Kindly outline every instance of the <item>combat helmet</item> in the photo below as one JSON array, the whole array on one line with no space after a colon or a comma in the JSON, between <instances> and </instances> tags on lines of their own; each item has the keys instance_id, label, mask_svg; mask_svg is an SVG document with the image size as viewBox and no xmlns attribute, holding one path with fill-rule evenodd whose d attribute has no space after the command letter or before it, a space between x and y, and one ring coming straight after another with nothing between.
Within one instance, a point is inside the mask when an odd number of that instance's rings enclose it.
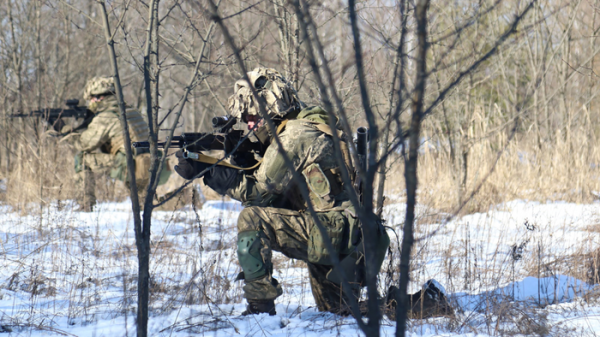
<instances>
[{"instance_id":1,"label":"combat helmet","mask_svg":"<svg viewBox=\"0 0 600 337\"><path fill-rule=\"evenodd\" d=\"M115 94L115 90L114 79L113 77L94 77L87 82L84 89L83 98L88 101L94 96Z\"/></svg>"},{"instance_id":2,"label":"combat helmet","mask_svg":"<svg viewBox=\"0 0 600 337\"><path fill-rule=\"evenodd\" d=\"M306 105L300 101L297 93L291 82L289 81L275 69L259 67L247 73L252 85L258 93L258 96L263 98L266 104L266 109L270 117L275 118L282 118L291 112L299 111ZM228 108L233 117L243 118L243 114L255 115L259 115L259 107L254 98L249 84L245 79L237 80L234 86L235 93L228 98Z\"/></svg>"}]
</instances>

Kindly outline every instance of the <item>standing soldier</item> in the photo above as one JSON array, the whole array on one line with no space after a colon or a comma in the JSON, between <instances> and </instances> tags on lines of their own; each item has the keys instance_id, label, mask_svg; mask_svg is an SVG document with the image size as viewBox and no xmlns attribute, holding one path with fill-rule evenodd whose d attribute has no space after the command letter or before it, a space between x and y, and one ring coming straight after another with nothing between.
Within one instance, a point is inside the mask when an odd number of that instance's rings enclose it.
<instances>
[{"instance_id":1,"label":"standing soldier","mask_svg":"<svg viewBox=\"0 0 600 337\"><path fill-rule=\"evenodd\" d=\"M77 174L77 182L83 192L83 196L78 198L82 211L91 211L96 202L94 172L106 173L112 178L124 181L129 188L123 131L119 118L120 111L115 92L114 79L110 77L95 77L88 81L85 87L83 97L88 103L88 109L96 115L85 131L78 134L74 133L67 136L74 146L79 151L75 157L75 170ZM150 155L148 149L134 149L135 176L139 193L143 195L149 182ZM138 111L127 107L126 116L131 141L146 141L149 136L149 129L146 122ZM165 183L171 173L165 168L161 173L159 180L159 184Z\"/></svg>"}]
</instances>

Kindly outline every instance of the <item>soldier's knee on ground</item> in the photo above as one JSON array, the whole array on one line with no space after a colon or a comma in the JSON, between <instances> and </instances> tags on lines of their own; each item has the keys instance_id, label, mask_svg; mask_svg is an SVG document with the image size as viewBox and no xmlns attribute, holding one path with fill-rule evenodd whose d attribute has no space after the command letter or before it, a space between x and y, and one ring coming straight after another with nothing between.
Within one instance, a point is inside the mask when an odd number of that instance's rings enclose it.
<instances>
[{"instance_id":1,"label":"soldier's knee on ground","mask_svg":"<svg viewBox=\"0 0 600 337\"><path fill-rule=\"evenodd\" d=\"M241 275L245 282L244 288L245 297L249 300L272 300L281 295L282 291L281 287L277 281L271 277L272 271L272 266L270 261L261 254L261 250L265 244L262 242L263 236L260 231L251 230L249 231L242 231L238 233L237 249L238 259L243 271Z\"/></svg>"}]
</instances>

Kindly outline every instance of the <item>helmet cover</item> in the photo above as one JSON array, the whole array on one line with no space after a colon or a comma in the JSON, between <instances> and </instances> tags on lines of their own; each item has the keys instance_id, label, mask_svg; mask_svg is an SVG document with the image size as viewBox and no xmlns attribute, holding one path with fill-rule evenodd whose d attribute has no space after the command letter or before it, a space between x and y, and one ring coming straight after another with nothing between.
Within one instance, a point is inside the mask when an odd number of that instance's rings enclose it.
<instances>
[{"instance_id":1,"label":"helmet cover","mask_svg":"<svg viewBox=\"0 0 600 337\"><path fill-rule=\"evenodd\" d=\"M115 94L115 90L114 79L113 77L94 77L87 82L84 89L83 98L88 101L94 96Z\"/></svg>"},{"instance_id":2,"label":"helmet cover","mask_svg":"<svg viewBox=\"0 0 600 337\"><path fill-rule=\"evenodd\" d=\"M301 109L304 105L299 99L297 93L292 84L275 69L258 67L247 73L254 89L258 91L258 96L263 98L265 102L267 113L272 117L283 117L292 111ZM234 95L230 96L228 100L228 107L232 116L241 118L244 113L251 115L259 115L259 106L255 102L250 86L245 79L239 79L234 86Z\"/></svg>"}]
</instances>

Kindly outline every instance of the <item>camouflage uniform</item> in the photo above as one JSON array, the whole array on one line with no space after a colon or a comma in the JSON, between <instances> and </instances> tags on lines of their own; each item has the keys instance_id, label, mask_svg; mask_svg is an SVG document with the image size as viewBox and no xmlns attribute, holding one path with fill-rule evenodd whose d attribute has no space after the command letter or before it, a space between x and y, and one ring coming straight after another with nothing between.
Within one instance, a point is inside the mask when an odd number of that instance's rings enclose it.
<instances>
[{"instance_id":1,"label":"camouflage uniform","mask_svg":"<svg viewBox=\"0 0 600 337\"><path fill-rule=\"evenodd\" d=\"M288 168L277 144L273 140L264 153L262 163L255 172L250 173L230 167L218 166L213 167L209 161L185 159L182 151L176 153L179 161L174 170L185 179L193 179L204 171L204 183L219 193L240 201L245 206L238 218L237 254L242 271L238 277L245 280L244 291L249 304L243 315L264 313L275 314L274 299L282 294L281 285L273 278L272 251L278 251L289 257L305 261L308 266L312 291L318 310L349 314L346 295L342 290L340 275L345 275L350 284L351 291L356 297L365 282L365 255L361 227L343 184L334 151L333 132L339 132L341 152L346 168L352 170L347 145L349 139L339 131L330 129L328 114L319 107L305 108L292 85L277 70L259 67L247 73L245 78L236 82L234 86L235 93L227 100L232 117L241 118L252 129L259 125L259 108L255 99L262 100L267 114L280 125L277 132L284 152L291 161L293 169ZM413 314L421 309L422 316L437 314L433 309L441 301L446 305L441 312L451 312L441 291L429 281L422 291L413 296ZM389 237L380 221L375 227L376 247L369 260L381 268L389 243ZM324 236L307 209L307 204L294 177L294 172L298 172L308 187L310 200L326 233ZM389 291L386 303L386 310L395 310L396 291ZM264 136L266 130L264 125L256 130L255 135L265 145ZM334 270L331 258L334 254L339 258L341 271ZM326 249L325 236L329 238L333 251Z\"/></svg>"},{"instance_id":2,"label":"camouflage uniform","mask_svg":"<svg viewBox=\"0 0 600 337\"><path fill-rule=\"evenodd\" d=\"M95 186L92 172L99 172L106 173L112 178L124 181L128 185L127 167L122 128L119 119L119 108L116 96L110 95L105 97L94 108L96 114L87 129L80 134L73 144L80 153L76 161L76 171L78 171L78 183L83 184L84 196L84 203L95 204ZM147 124L139 112L132 109L127 109L127 120L131 142L148 140L149 130ZM149 181L150 153L139 153L134 156L136 181L140 193L144 192ZM159 183L165 182L170 172L163 170Z\"/></svg>"},{"instance_id":3,"label":"camouflage uniform","mask_svg":"<svg viewBox=\"0 0 600 337\"><path fill-rule=\"evenodd\" d=\"M261 165L251 174L232 168L217 166L204 174L204 183L219 193L240 201L245 206L238 219L238 231L237 252L245 284L243 288L248 302L248 308L242 314L275 313L274 299L282 294L281 285L273 278L272 251L278 251L289 257L305 261L308 266L313 294L319 310L339 313L346 312L346 299L342 293L338 273L332 273L331 256L335 255L342 260L342 270L353 284L351 290L358 291L364 264L361 259L359 223L342 183L340 175L341 170L334 156L333 130L328 127L329 116L319 107L305 108L292 84L274 69L257 68L247 74L247 78L237 81L234 86L235 93L228 100L229 109L233 117L241 118L251 128L257 125L259 109L256 99L263 100L268 116L279 122L278 136L285 152L292 162L293 170L286 165L277 145L273 140L265 151ZM210 164L183 158L183 153L178 153L179 162L175 169L184 179L192 179L208 168ZM322 235L313 218L307 210L307 203L301 193L293 172L298 172L309 188L309 198L327 235ZM265 125L254 132L259 140L266 132ZM343 150L344 165L349 167L349 153ZM382 245L384 255L389 239L381 226L382 235L388 242ZM329 237L333 252L326 248L325 237ZM345 136L341 135L343 141L340 145L347 150Z\"/></svg>"},{"instance_id":4,"label":"camouflage uniform","mask_svg":"<svg viewBox=\"0 0 600 337\"><path fill-rule=\"evenodd\" d=\"M293 172L286 166L275 142L266 149L263 162L253 175L238 175L237 181L224 193L242 202L245 207L240 214L237 225L239 235L248 232L258 232L260 243L260 254L264 262L264 276L250 278L245 274L245 297L249 300L272 300L282 294L281 286L272 277L272 265L271 260L272 250L278 251L289 257L307 262L314 298L320 310L338 312L343 302L338 285L326 279L326 275L331 269L330 257L321 240L321 234L309 212L305 211L307 206L293 178ZM303 109L296 119L289 120L283 131L279 134L284 150L292 161L295 169L303 175L310 189L310 196L321 221L326 228L335 250L334 254L345 254L348 250L349 224L356 224L357 220L346 210L352 208L348 197L342 186L338 172L338 165L334 156L333 139L315 126L320 123L327 124L328 116L324 111L317 107Z\"/></svg>"}]
</instances>

